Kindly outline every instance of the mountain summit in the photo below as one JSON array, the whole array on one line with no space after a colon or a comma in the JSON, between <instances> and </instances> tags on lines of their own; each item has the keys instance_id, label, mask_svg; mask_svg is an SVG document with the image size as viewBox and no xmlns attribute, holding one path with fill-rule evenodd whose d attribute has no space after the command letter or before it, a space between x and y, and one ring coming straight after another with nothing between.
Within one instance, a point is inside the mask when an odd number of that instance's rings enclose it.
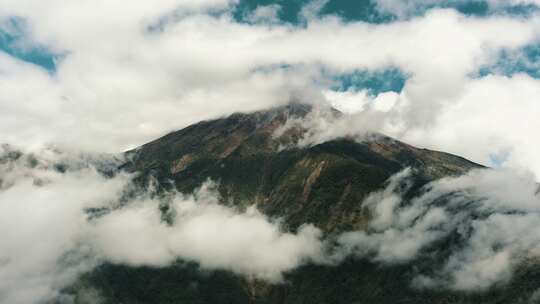
<instances>
[{"instance_id":1,"label":"mountain summit","mask_svg":"<svg viewBox=\"0 0 540 304\"><path fill-rule=\"evenodd\" d=\"M415 168L419 185L445 176L458 175L480 166L460 157L446 153L417 148L379 134L365 134L360 142L352 138L339 138L315 145L300 146L296 143L305 136L307 131L300 123L292 125L288 122L307 120L312 111L321 111L332 118L339 119L340 113L332 108L320 109L304 104L291 104L274 109L247 114L234 114L229 117L197 123L186 128L166 135L128 153L133 162L128 165L131 170L141 172L143 177L154 176L162 185L173 186L181 192L190 193L208 179L219 182L219 191L225 203L240 206L255 205L266 214L282 218L293 230L304 223L312 223L328 232L360 227L367 222L359 204L370 192L380 189L388 178L407 167Z\"/></svg>"}]
</instances>

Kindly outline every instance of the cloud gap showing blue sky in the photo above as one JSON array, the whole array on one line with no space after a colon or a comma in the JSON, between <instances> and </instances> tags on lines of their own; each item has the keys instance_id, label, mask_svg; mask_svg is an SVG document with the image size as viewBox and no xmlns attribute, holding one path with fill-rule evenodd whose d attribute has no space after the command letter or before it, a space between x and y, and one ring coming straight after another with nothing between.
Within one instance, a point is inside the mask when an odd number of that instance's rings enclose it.
<instances>
[{"instance_id":1,"label":"cloud gap showing blue sky","mask_svg":"<svg viewBox=\"0 0 540 304\"><path fill-rule=\"evenodd\" d=\"M52 53L45 47L37 44L31 44L31 41L27 41L28 34L25 28L26 26L23 19L15 17L9 18L0 25L0 50L10 55L19 59L42 67L51 72L56 69L56 62L59 58L59 56Z\"/></svg>"}]
</instances>

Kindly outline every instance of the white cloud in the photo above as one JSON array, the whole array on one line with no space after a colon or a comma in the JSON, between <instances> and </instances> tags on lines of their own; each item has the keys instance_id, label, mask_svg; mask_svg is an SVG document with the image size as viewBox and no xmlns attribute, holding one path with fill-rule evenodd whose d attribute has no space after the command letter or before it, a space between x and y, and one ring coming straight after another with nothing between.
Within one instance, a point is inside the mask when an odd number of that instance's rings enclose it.
<instances>
[{"instance_id":1,"label":"white cloud","mask_svg":"<svg viewBox=\"0 0 540 304\"><path fill-rule=\"evenodd\" d=\"M84 208L104 206L111 200L118 200L121 191L128 180L127 176L120 175L113 179L106 179L90 167L67 172L63 174L55 170L53 165L63 156L48 150L45 159L36 159L35 165L31 159L23 157L16 161L3 161L0 165L0 179L2 183L0 190L0 228L3 232L0 238L2 249L0 253L0 303L35 303L58 295L58 290L72 281L82 271L88 270L95 262L91 259L80 259L89 251L80 241L83 235L82 228L86 220ZM0 156L5 156L7 152L3 146Z\"/></svg>"},{"instance_id":2,"label":"white cloud","mask_svg":"<svg viewBox=\"0 0 540 304\"><path fill-rule=\"evenodd\" d=\"M98 171L109 168L116 161L98 156L80 156L45 149L40 156L24 155L17 158L13 151L3 145L0 155L0 222L2 250L0 254L0 303L36 303L60 296L60 292L81 274L106 261L130 265L167 266L178 259L196 262L203 268L208 270L225 269L244 276L276 282L280 281L282 274L304 263L322 260L322 243L320 230L310 225L303 226L295 233L282 232L278 221L272 221L253 208L243 212L220 205L216 194L205 186L192 195L172 195L171 203L173 223L169 225L163 222L159 207L162 202L145 195L120 204L121 195L131 187L131 176L119 174L109 179ZM90 217L87 208L101 208L109 211L104 216Z\"/></svg>"},{"instance_id":3,"label":"white cloud","mask_svg":"<svg viewBox=\"0 0 540 304\"><path fill-rule=\"evenodd\" d=\"M303 130L302 136L295 142L289 145L303 148L316 145L333 139L346 137L361 141L365 139L369 136L373 136L372 131L380 129L385 121L384 118L385 113L377 110L372 110L373 107L369 104L363 104L368 110L346 115L336 114L330 107L317 105L313 107L312 111L302 118L294 117L289 118L284 125L279 128L274 132L273 136L278 138L284 134L288 129L297 128ZM329 96L342 98L339 102L343 102L343 96L339 93ZM290 148L288 145L281 148Z\"/></svg>"},{"instance_id":4,"label":"white cloud","mask_svg":"<svg viewBox=\"0 0 540 304\"><path fill-rule=\"evenodd\" d=\"M376 96L370 96L368 91L365 89L358 91L351 90L345 91L335 91L331 90L323 91L324 96L331 106L340 111L347 114L352 114L366 110L367 108L371 108L377 111L387 112L392 109L399 99L399 95L396 92L390 91L380 93Z\"/></svg>"},{"instance_id":5,"label":"white cloud","mask_svg":"<svg viewBox=\"0 0 540 304\"><path fill-rule=\"evenodd\" d=\"M502 152L506 154L505 166L531 169L537 176L537 180L540 175L540 164L536 156L540 151L540 144L534 138L534 130L540 130L540 123L536 118L540 111L540 104L536 100L540 93L540 81L523 74L518 74L511 77L499 76L489 76L469 81L460 96L447 105L431 128L418 128L410 129L402 138L409 143L434 148L461 155L478 162L489 164L490 155Z\"/></svg>"},{"instance_id":6,"label":"white cloud","mask_svg":"<svg viewBox=\"0 0 540 304\"><path fill-rule=\"evenodd\" d=\"M540 152L540 144L535 138L535 130L540 130L540 121L536 118L540 113L540 104L536 101L540 93L540 81L525 74L516 74L512 76L491 75L465 80L459 94L445 99L438 105L433 103L421 110L417 108L419 99L411 101L407 87L399 94L392 92L385 92L371 98L365 91L353 92L340 92L328 91L324 93L327 100L347 114L339 117L317 112L301 120L297 120L291 125L301 125L309 130L300 146L316 144L336 138L348 136L362 139L367 131L378 131L417 146L453 153L486 165L491 165L492 157L497 157L501 163L495 165L505 167L530 169L539 179L540 173L540 163L536 157ZM431 117L424 120L424 116Z\"/></svg>"},{"instance_id":7,"label":"white cloud","mask_svg":"<svg viewBox=\"0 0 540 304\"><path fill-rule=\"evenodd\" d=\"M279 23L279 11L281 10L281 6L277 4L273 4L271 5L259 6L252 12L248 15L246 19L250 22L255 23Z\"/></svg>"},{"instance_id":8,"label":"white cloud","mask_svg":"<svg viewBox=\"0 0 540 304\"><path fill-rule=\"evenodd\" d=\"M330 90L323 92L324 96L332 106L342 112L347 113L352 113L356 112L361 111L372 101L368 94L367 90L355 91L337 91Z\"/></svg>"},{"instance_id":9,"label":"white cloud","mask_svg":"<svg viewBox=\"0 0 540 304\"><path fill-rule=\"evenodd\" d=\"M202 267L208 269L225 269L240 274L276 282L281 280L282 273L292 269L303 263L321 258L322 251L321 232L313 226L308 225L300 228L297 234L285 233L281 232L277 223L272 223L263 215L253 208L248 209L245 213L240 213L218 204L216 196L203 187L192 197L176 197L172 203L175 216L173 225L168 226L163 224L155 201L138 202L142 205L115 212L96 221L94 229L98 249L105 258L112 261L134 265L149 265L166 266L178 258L197 262Z\"/></svg>"},{"instance_id":10,"label":"white cloud","mask_svg":"<svg viewBox=\"0 0 540 304\"><path fill-rule=\"evenodd\" d=\"M406 170L391 178L386 189L369 196L364 203L373 216L367 231L346 232L339 237L338 241L341 245L333 258L338 261L350 254L371 258L382 263L397 263L410 262L417 258L428 259L435 259L429 273L419 273L412 283L416 288L448 288L458 290L482 290L497 284L509 281L515 268L528 259L538 259L540 252L540 236L535 232L540 222L540 198L537 193L538 187L531 173L505 170L491 170L485 169L472 171L460 177L446 178L432 183L425 188L422 195L407 200L402 197L407 191L410 171ZM452 240L445 243L449 250L449 254L444 254L444 250L426 255L421 254L437 241L448 237L453 234Z\"/></svg>"},{"instance_id":11,"label":"white cloud","mask_svg":"<svg viewBox=\"0 0 540 304\"><path fill-rule=\"evenodd\" d=\"M225 10L232 1L207 2L195 9L194 3L168 1L158 4L142 1L131 7L119 2L107 1L92 4L76 1L68 4L57 2L52 3L9 1L0 5L0 14L6 16L17 15L27 19L29 38L67 55L59 62L57 73L53 75L4 55L0 58L5 71L0 77L2 96L0 104L4 118L0 126L0 137L5 141L16 143L24 136L25 142L20 144L37 146L53 142L101 151L116 151L136 146L176 128L180 128L196 121L239 111L250 111L284 103L296 98L305 101L322 100L327 86L320 68L331 73L349 72L358 69L377 69L395 66L410 75L399 102L403 127L422 126L434 122L444 107L460 96L470 80L467 76L493 55L500 48L518 48L536 39L536 19L523 20L504 17L475 18L465 17L451 10L434 10L422 17L388 24L343 23L334 18L311 18L305 26L236 24L227 13L208 15L207 10ZM162 20L160 30L149 32L145 28ZM262 67L278 67L285 65L294 66L282 69Z\"/></svg>"}]
</instances>

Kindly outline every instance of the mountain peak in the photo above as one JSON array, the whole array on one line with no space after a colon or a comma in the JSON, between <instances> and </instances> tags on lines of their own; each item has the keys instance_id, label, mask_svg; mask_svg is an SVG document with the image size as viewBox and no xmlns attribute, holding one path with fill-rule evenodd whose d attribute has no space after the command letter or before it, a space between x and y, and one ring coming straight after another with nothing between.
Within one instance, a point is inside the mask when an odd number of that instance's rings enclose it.
<instances>
[{"instance_id":1,"label":"mountain peak","mask_svg":"<svg viewBox=\"0 0 540 304\"><path fill-rule=\"evenodd\" d=\"M209 178L219 183L219 191L224 201L240 206L256 205L270 215L282 217L293 228L305 223L314 223L328 231L341 230L347 227L361 225L363 216L349 217L352 209L367 194L380 188L389 177L407 167L414 168L418 173L418 182L423 183L449 175L459 175L479 166L460 157L445 153L416 148L385 136L374 134L359 142L349 138L340 138L311 146L298 146L294 144L305 135L306 130L302 128L290 128L276 137L276 132L284 127L289 119L304 119L314 109L311 105L291 104L286 106L247 114L237 113L224 118L201 122L167 135L147 144L132 152L132 162L126 167L142 173L141 180L151 175L166 187L173 187L183 192L191 192ZM334 209L329 214L328 208Z\"/></svg>"}]
</instances>

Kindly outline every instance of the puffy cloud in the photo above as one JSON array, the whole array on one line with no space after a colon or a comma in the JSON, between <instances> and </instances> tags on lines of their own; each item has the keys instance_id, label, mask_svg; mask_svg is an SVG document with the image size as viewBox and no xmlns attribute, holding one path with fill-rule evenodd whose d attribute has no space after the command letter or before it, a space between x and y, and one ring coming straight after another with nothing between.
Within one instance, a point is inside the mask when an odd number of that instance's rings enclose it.
<instances>
[{"instance_id":1,"label":"puffy cloud","mask_svg":"<svg viewBox=\"0 0 540 304\"><path fill-rule=\"evenodd\" d=\"M0 228L4 232L0 238L2 249L0 253L0 303L35 303L60 296L61 289L73 282L82 272L91 271L94 266L106 261L131 265L167 266L179 259L196 262L203 268L229 270L238 274L275 282L280 281L282 273L291 270L305 262L322 260L321 232L313 226L305 225L295 234L281 231L279 222L270 220L253 208L243 212L220 205L214 192L204 187L192 195L171 194L169 217L172 222L166 222L159 208L164 202L145 194L126 201L125 193L131 189L131 176L117 173L112 175L109 169L117 167L118 162L104 156L79 156L48 149L39 155L24 155L3 145L0 155Z\"/></svg>"},{"instance_id":2,"label":"puffy cloud","mask_svg":"<svg viewBox=\"0 0 540 304\"><path fill-rule=\"evenodd\" d=\"M215 194L207 191L206 185L192 196L186 197L175 197L171 204L174 215L173 224L164 225L155 202L137 202L141 205L111 213L96 221L93 228L98 249L105 258L114 262L126 263L130 265L150 265L165 266L179 258L196 262L202 267L208 269L226 269L234 272L275 282L281 280L282 273L292 269L305 262L320 259L322 254L321 231L310 225L300 228L297 234L285 233L280 231L278 223L269 222L267 218L252 207L242 214L218 204Z\"/></svg>"},{"instance_id":3,"label":"puffy cloud","mask_svg":"<svg viewBox=\"0 0 540 304\"><path fill-rule=\"evenodd\" d=\"M324 92L326 98L338 109L342 110L346 115L335 116L320 107L315 112L303 119L293 119L284 127L301 126L307 129L304 139L299 142L300 146L316 144L339 137L353 137L362 140L367 132L378 131L417 146L453 153L482 164L516 168L526 168L535 173L537 180L540 175L540 164L536 156L540 151L540 143L534 139L536 130L540 130L540 122L535 118L540 112L540 105L536 100L540 93L540 81L526 74L515 74L511 76L491 75L467 80L458 96L453 96L439 105L431 104L431 109L424 109L424 114L431 117L431 121L417 117L420 112L410 112L415 106L410 99L407 86L400 94L392 92L383 92L376 96L369 96L366 91Z\"/></svg>"},{"instance_id":4,"label":"puffy cloud","mask_svg":"<svg viewBox=\"0 0 540 304\"><path fill-rule=\"evenodd\" d=\"M0 229L15 232L2 234L3 251L0 255L0 300L12 303L25 303L59 296L59 291L84 272L105 261L136 266L145 265L164 267L179 259L195 262L205 269L225 269L239 274L279 283L283 274L305 263L337 263L350 254L389 264L411 262L428 251L431 245L453 234L457 235L457 243L452 243L448 254L442 257L426 272L420 272L414 282L415 286L459 289L485 288L510 278L514 268L527 258L539 256L540 238L534 231L540 222L538 186L531 173L502 170L477 170L463 176L443 179L427 185L421 195L408 200L402 198L412 186L411 170L405 170L390 179L386 188L367 197L363 203L373 216L367 230L346 232L339 236L336 247L331 248L316 227L305 225L295 233L282 231L279 221L271 220L252 207L243 212L221 205L210 183L189 195L171 193L161 199L145 193L126 201L125 193L131 189L131 176L113 172L121 161L105 155L79 155L48 149L38 155L22 154L3 145L0 157ZM165 214L161 212L164 203L170 206Z\"/></svg>"},{"instance_id":5,"label":"puffy cloud","mask_svg":"<svg viewBox=\"0 0 540 304\"><path fill-rule=\"evenodd\" d=\"M367 90L355 91L351 90L347 91L338 91L328 90L323 93L325 97L333 107L342 112L347 113L352 113L356 112L361 111L372 101L369 95Z\"/></svg>"},{"instance_id":6,"label":"puffy cloud","mask_svg":"<svg viewBox=\"0 0 540 304\"><path fill-rule=\"evenodd\" d=\"M370 108L379 111L386 112L391 110L399 99L399 95L396 92L390 91L380 93L376 96L370 96L367 90L356 91L352 90L344 91L337 91L329 90L323 92L325 98L334 108L346 114L352 114L366 110Z\"/></svg>"},{"instance_id":7,"label":"puffy cloud","mask_svg":"<svg viewBox=\"0 0 540 304\"><path fill-rule=\"evenodd\" d=\"M460 96L447 104L434 125L430 128L416 128L410 129L401 138L410 143L443 150L461 155L478 162L489 164L490 156L502 152L505 156L503 166L522 168L527 168L535 172L537 180L540 173L540 164L536 157L540 151L540 145L534 138L534 132L540 128L540 122L535 118L540 111L540 105L536 98L540 92L540 81L523 74L517 74L510 77L502 76L488 76L470 81Z\"/></svg>"}]
</instances>

